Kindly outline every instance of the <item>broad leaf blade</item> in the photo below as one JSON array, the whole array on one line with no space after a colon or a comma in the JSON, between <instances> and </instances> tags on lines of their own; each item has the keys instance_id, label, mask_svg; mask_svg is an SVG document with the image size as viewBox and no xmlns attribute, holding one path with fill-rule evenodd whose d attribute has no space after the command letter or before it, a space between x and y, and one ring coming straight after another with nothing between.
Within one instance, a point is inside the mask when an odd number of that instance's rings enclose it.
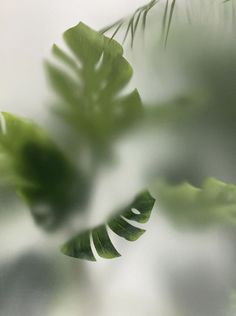
<instances>
[{"instance_id":1,"label":"broad leaf blade","mask_svg":"<svg viewBox=\"0 0 236 316\"><path fill-rule=\"evenodd\" d=\"M63 246L61 248L62 253L63 253L68 256L81 259L85 259L91 261L96 261L96 260L92 251L90 241L90 231L88 231L81 234L80 235L79 237L80 238L76 237L72 239Z\"/></svg>"},{"instance_id":2,"label":"broad leaf blade","mask_svg":"<svg viewBox=\"0 0 236 316\"><path fill-rule=\"evenodd\" d=\"M118 212L115 216L109 219L107 224L101 225L92 229L92 237L94 245L99 256L107 259L119 257L120 255L113 245L108 233L107 226L115 233L119 236L124 238L129 241L134 241L138 239L145 231L145 230L138 227L132 225L124 219L124 215L131 220L142 223L146 222L148 220L155 201L152 197L148 191L144 191L137 196L132 203L130 203L128 207L124 208ZM67 255L77 258L82 259L86 259L91 260L91 245L88 238L90 231L80 233L73 238L62 247L62 252ZM133 208L139 210L140 214L135 214L131 212ZM84 240L86 237L86 243Z\"/></svg>"},{"instance_id":3,"label":"broad leaf blade","mask_svg":"<svg viewBox=\"0 0 236 316\"><path fill-rule=\"evenodd\" d=\"M142 107L139 95L136 89L129 93L124 93L124 90L127 86L132 76L132 68L123 55L123 49L120 44L91 29L83 23L79 23L78 25L68 30L64 34L64 40L73 54L70 55L54 45L53 50L54 55L62 65L60 66L47 62L46 64L50 80L52 85L59 97L57 106L54 106L54 110L58 113L71 125L75 127L82 139L95 150L107 152L117 137L130 129L133 125L142 115Z\"/></svg>"},{"instance_id":4,"label":"broad leaf blade","mask_svg":"<svg viewBox=\"0 0 236 316\"><path fill-rule=\"evenodd\" d=\"M127 218L127 219L136 221L140 223L145 223L149 220L155 201L155 200L150 194L147 190L137 197L131 206L123 213L123 217Z\"/></svg>"},{"instance_id":5,"label":"broad leaf blade","mask_svg":"<svg viewBox=\"0 0 236 316\"><path fill-rule=\"evenodd\" d=\"M92 233L93 240L96 250L101 257L108 259L119 257L120 255L113 245L108 234L107 229L105 225L101 225L93 230Z\"/></svg>"},{"instance_id":6,"label":"broad leaf blade","mask_svg":"<svg viewBox=\"0 0 236 316\"><path fill-rule=\"evenodd\" d=\"M129 241L134 241L138 239L145 231L146 230L141 229L130 224L122 218L120 217L115 217L117 218L113 218L112 220L108 222L108 226L112 229L113 232Z\"/></svg>"}]
</instances>

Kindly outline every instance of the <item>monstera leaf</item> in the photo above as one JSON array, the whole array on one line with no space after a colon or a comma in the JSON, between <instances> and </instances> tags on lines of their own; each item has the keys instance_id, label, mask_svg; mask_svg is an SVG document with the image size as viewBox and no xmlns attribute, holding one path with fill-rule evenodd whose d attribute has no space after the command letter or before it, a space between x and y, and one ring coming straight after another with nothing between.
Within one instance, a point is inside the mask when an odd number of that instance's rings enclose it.
<instances>
[{"instance_id":1,"label":"monstera leaf","mask_svg":"<svg viewBox=\"0 0 236 316\"><path fill-rule=\"evenodd\" d=\"M117 137L131 127L142 114L142 108L140 98L136 89L129 93L124 92L132 76L132 69L126 59L122 56L123 52L122 46L115 41L91 29L83 23L79 23L78 25L68 30L64 34L64 39L69 49L71 54L65 52L54 44L52 51L57 60L58 64L47 62L47 67L49 78L54 89L58 95L58 100L53 109L65 119L78 131L77 138L88 143L96 154L97 159L99 159L98 153L106 150L114 141Z\"/></svg>"},{"instance_id":2,"label":"monstera leaf","mask_svg":"<svg viewBox=\"0 0 236 316\"><path fill-rule=\"evenodd\" d=\"M201 188L194 187L188 183L184 183L177 185L172 185L164 181L158 181L153 187L156 196L157 196L160 209L176 224L182 227L206 228L218 224L223 224L227 223L231 225L236 225L236 185L228 184L210 177L203 184Z\"/></svg>"},{"instance_id":3,"label":"monstera leaf","mask_svg":"<svg viewBox=\"0 0 236 316\"><path fill-rule=\"evenodd\" d=\"M37 223L45 228L56 228L66 217L74 207L83 204L86 194L86 182L81 173L70 162L43 130L35 124L28 120L17 117L8 113L1 113L1 119L2 133L0 133L0 153L2 158L1 162L2 168L7 176L8 183L15 187L17 192L26 202L30 208L33 216Z\"/></svg>"},{"instance_id":4,"label":"monstera leaf","mask_svg":"<svg viewBox=\"0 0 236 316\"><path fill-rule=\"evenodd\" d=\"M113 232L129 241L135 241L146 231L130 224L127 220L134 221L140 223L145 223L149 220L155 201L148 191L146 191L139 194L130 205L120 211L114 216L107 221L107 223L81 233L80 233L62 246L61 250L64 254L75 258L86 259L92 261L96 261L91 245L91 238L99 256L108 259L121 256L120 255L111 242L107 229L109 227Z\"/></svg>"}]
</instances>

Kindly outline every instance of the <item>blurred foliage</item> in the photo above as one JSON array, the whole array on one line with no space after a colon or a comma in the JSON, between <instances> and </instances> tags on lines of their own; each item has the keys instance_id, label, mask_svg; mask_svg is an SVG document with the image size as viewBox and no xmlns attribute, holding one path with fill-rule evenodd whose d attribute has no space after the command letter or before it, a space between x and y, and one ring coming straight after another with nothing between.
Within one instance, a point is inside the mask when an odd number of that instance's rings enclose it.
<instances>
[{"instance_id":1,"label":"blurred foliage","mask_svg":"<svg viewBox=\"0 0 236 316\"><path fill-rule=\"evenodd\" d=\"M118 137L133 125L142 114L142 107L139 95L136 89L129 93L124 91L132 76L132 69L126 59L122 56L123 52L122 46L115 41L91 29L83 23L79 23L78 25L68 30L64 34L64 39L72 54L68 54L55 45L53 47L53 55L60 62L60 66L47 62L47 69L50 81L59 98L53 110L60 114L64 120L68 122L70 126L74 126L77 131L77 136L81 141L90 146L91 151L96 157L97 163L101 155L103 159L107 152L109 157L110 148Z\"/></svg>"},{"instance_id":2,"label":"blurred foliage","mask_svg":"<svg viewBox=\"0 0 236 316\"><path fill-rule=\"evenodd\" d=\"M207 32L197 39L192 35L200 35L199 30L193 29L189 32L185 30L175 34L173 42L169 44L170 51L167 59L175 70L170 70L171 74L184 79L183 97L177 97L162 103L156 103L146 111L146 118L157 135L159 130L167 136L165 146L170 148L169 155L161 165L157 163L151 164L150 171L152 178L161 177L164 181L157 181L155 189L155 196L160 207L175 224L182 228L208 228L215 224L226 224L235 225L236 212L235 195L236 174L235 169L236 145L235 141L236 133L236 92L235 88L236 76L236 49L231 36L227 37L219 42L219 35L212 32ZM154 51L152 63L156 58L156 51ZM176 64L178 71L176 75Z\"/></svg>"},{"instance_id":3,"label":"blurred foliage","mask_svg":"<svg viewBox=\"0 0 236 316\"><path fill-rule=\"evenodd\" d=\"M132 225L124 219L126 219L140 223L145 223L149 220L153 206L154 206L155 200L148 191L146 191L139 194L132 203L116 213L118 214L108 219L107 223L90 230L85 231L74 237L61 248L63 253L72 257L94 261L96 260L91 247L90 234L96 250L100 257L108 259L119 257L120 255L113 245L108 234L107 227L109 227L113 232L129 241L136 241L145 231L145 230Z\"/></svg>"},{"instance_id":4,"label":"blurred foliage","mask_svg":"<svg viewBox=\"0 0 236 316\"><path fill-rule=\"evenodd\" d=\"M159 181L153 185L152 192L155 192L155 195L158 200L159 207L170 219L183 228L208 228L213 225L226 223L227 224L236 225L236 186L231 184L226 184L221 181L211 178L210 179L205 180L201 188L195 187L188 183L184 183L177 185L173 185L164 181Z\"/></svg>"},{"instance_id":5,"label":"blurred foliage","mask_svg":"<svg viewBox=\"0 0 236 316\"><path fill-rule=\"evenodd\" d=\"M219 52L213 44L212 52L206 45L202 55L188 60L185 54L181 54L185 69L187 67L190 94L185 97L151 107L143 107L137 89L127 92L133 69L123 55L123 47L113 39L125 20L111 26L116 28L111 39L81 23L64 32L64 39L67 46L66 52L54 44L53 50L54 62L46 62L47 73L52 86L58 97L51 109L61 117L61 127L65 121L71 129L75 140L75 151L89 150L85 159L92 162L85 168L80 154L77 162L69 160L67 153L61 150L40 127L31 122L6 113L1 113L0 158L1 182L14 187L30 208L35 221L42 227L48 230L57 229L75 211L86 210L91 194L96 172L101 162L107 162L112 155L114 142L133 128L154 127L156 135L162 128L175 139L179 153L177 160L175 153L166 159L163 168L151 166L151 175L166 179L155 183L155 196L167 214L177 222L198 227L209 226L213 223L235 223L235 187L214 179L204 180L210 177L218 178L228 183L236 182L236 173L232 168L236 155L235 138L236 134L235 123L236 117L235 104L236 56L234 47L226 48ZM112 258L120 256L112 243L108 234L108 227L118 235L130 241L135 240L143 234L144 230L130 224L126 219L142 223L148 221L155 200L146 192L140 194L132 203L112 217L106 223L91 230L79 232L62 247L62 252L70 256L94 261L95 257L91 247L91 239L99 256L106 258ZM131 46L140 21L145 29L148 12L160 1L152 1L147 5L139 8L129 20L124 39L131 33ZM164 45L166 45L176 4L176 0L166 1L163 10L162 30ZM223 168L213 166L212 161L216 159L216 152L222 153ZM203 188L193 187L201 183Z\"/></svg>"},{"instance_id":6,"label":"blurred foliage","mask_svg":"<svg viewBox=\"0 0 236 316\"><path fill-rule=\"evenodd\" d=\"M74 211L86 210L94 180L94 173L100 161L110 155L111 148L115 140L134 125L142 116L143 111L140 98L136 88L130 94L124 91L132 75L132 68L122 55L123 51L122 47L116 42L91 29L81 22L64 33L64 38L73 55L67 54L54 44L53 53L60 63L60 67L47 61L47 69L52 84L59 97L54 109L69 125L74 127L73 131L77 139L76 146L80 149L84 146L90 148L90 159L94 165L87 169L80 167L84 164L70 161L67 156L49 137L45 131L32 122L7 113L1 113L1 131L0 138L1 168L6 176L0 180L7 185L13 185L18 193L30 208L32 214L37 224L49 231L57 228L64 223ZM145 192L139 195L137 199L122 212L123 217L139 222L146 222L149 218L154 202L149 193ZM63 252L71 256L93 260L93 255L90 248L89 231L78 235L63 247ZM111 242L105 224L94 229L92 233L95 246L100 256L107 258L119 256ZM119 215L108 221L109 227L119 235L129 240L135 240L143 234L144 230L131 225ZM138 210L138 214L131 212L133 207Z\"/></svg>"},{"instance_id":7,"label":"blurred foliage","mask_svg":"<svg viewBox=\"0 0 236 316\"><path fill-rule=\"evenodd\" d=\"M1 154L4 158L3 165L5 172L13 175L8 178L8 184L14 186L17 192L25 201L30 208L35 221L41 226L46 229L53 229L63 222L75 206L81 206L85 203L87 187L86 180L82 172L76 169L72 164L58 148L54 142L49 138L45 131L30 121L25 119L19 118L8 113L2 113L5 120L6 129L5 133L0 133L0 146Z\"/></svg>"}]
</instances>

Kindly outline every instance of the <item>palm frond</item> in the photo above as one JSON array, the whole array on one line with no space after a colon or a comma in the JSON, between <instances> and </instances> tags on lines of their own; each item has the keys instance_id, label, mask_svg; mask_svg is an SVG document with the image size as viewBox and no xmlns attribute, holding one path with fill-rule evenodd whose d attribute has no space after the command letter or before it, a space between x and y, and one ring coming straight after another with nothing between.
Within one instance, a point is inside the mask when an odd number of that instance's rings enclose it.
<instances>
[{"instance_id":1,"label":"palm frond","mask_svg":"<svg viewBox=\"0 0 236 316\"><path fill-rule=\"evenodd\" d=\"M176 3L176 0L173 0L170 8L169 16L166 29L165 39L164 43L164 47L166 47L168 38L171 25L171 23L173 16L174 11Z\"/></svg>"},{"instance_id":2,"label":"palm frond","mask_svg":"<svg viewBox=\"0 0 236 316\"><path fill-rule=\"evenodd\" d=\"M115 29L111 37L114 38L114 37L123 26L125 30L123 38L123 44L125 43L128 37L129 36L130 36L131 42L131 47L133 47L136 32L140 23L142 24L142 26L143 32L146 28L147 16L150 10L155 7L155 5L161 0L151 0L149 3L136 9L134 13L132 15L119 20L116 22L106 27L99 31L103 34L113 29Z\"/></svg>"},{"instance_id":3,"label":"palm frond","mask_svg":"<svg viewBox=\"0 0 236 316\"><path fill-rule=\"evenodd\" d=\"M169 6L169 0L166 0L166 2L163 16L162 23L162 33L161 31L162 36L162 40L163 44L165 42L165 38L164 38L166 31L166 25L168 12Z\"/></svg>"},{"instance_id":4,"label":"palm frond","mask_svg":"<svg viewBox=\"0 0 236 316\"><path fill-rule=\"evenodd\" d=\"M146 28L147 16L150 10L154 8L157 3L164 4L163 11L162 24L161 37L161 41L164 47L166 47L168 40L172 23L174 12L176 9L177 4L177 0L164 0L162 3L161 0L153 0L141 7L140 7L131 15L123 18L108 26L104 28L99 32L103 33L103 34L114 29L114 31L111 36L113 39L117 34L117 33L123 29L124 33L123 40L122 39L123 45L130 36L130 44L132 49L134 42L138 27L141 23L141 29L144 31ZM189 3L186 1L186 9L187 19L190 24L192 24L192 19L190 13L189 7ZM225 4L229 2L233 4L233 0L218 0L222 2L221 3ZM232 12L235 10L232 8Z\"/></svg>"}]
</instances>

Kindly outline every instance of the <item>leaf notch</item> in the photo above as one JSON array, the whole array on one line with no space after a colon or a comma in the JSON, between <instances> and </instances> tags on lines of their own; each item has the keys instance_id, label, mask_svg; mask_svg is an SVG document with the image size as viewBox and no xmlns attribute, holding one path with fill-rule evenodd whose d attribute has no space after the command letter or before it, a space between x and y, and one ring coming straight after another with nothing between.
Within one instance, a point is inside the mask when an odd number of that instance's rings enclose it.
<instances>
[{"instance_id":1,"label":"leaf notch","mask_svg":"<svg viewBox=\"0 0 236 316\"><path fill-rule=\"evenodd\" d=\"M155 200L148 191L142 191L128 206L121 210L116 215L112 217L104 224L98 226L90 230L85 231L77 235L64 244L61 248L62 253L68 256L80 259L85 259L91 261L96 261L96 259L92 249L92 241L99 256L105 259L109 259L116 258L121 256L114 246L108 234L108 227L117 235L129 241L135 241L146 231L127 222L132 221L139 223L146 223L149 219L155 203Z\"/></svg>"}]
</instances>

